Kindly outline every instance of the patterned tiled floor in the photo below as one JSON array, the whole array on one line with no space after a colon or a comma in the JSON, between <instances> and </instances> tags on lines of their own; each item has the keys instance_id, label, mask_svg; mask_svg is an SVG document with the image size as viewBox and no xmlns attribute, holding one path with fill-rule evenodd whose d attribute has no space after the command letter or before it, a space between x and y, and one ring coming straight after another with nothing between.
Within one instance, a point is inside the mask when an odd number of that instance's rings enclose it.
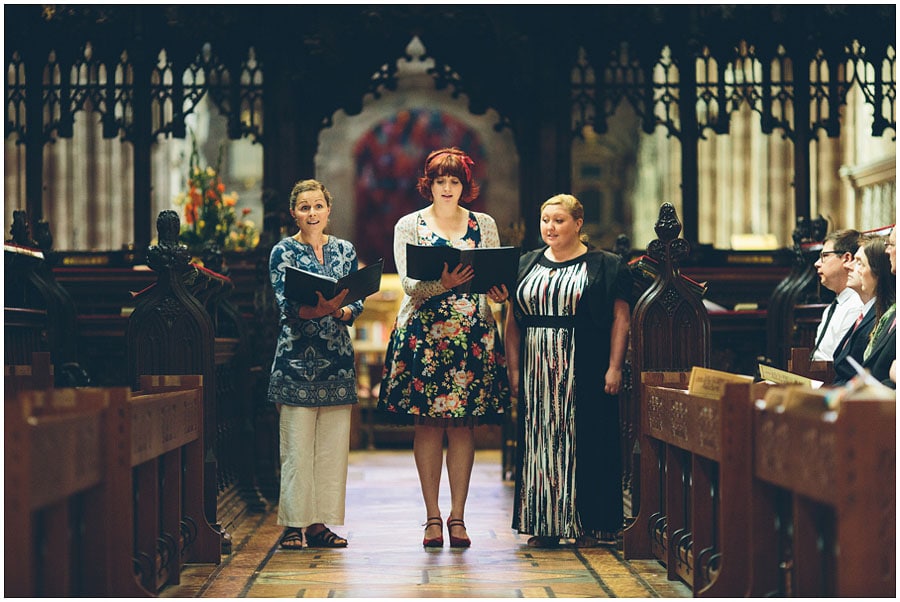
<instances>
[{"instance_id":1,"label":"patterned tiled floor","mask_svg":"<svg viewBox=\"0 0 900 602\"><path fill-rule=\"evenodd\" d=\"M280 550L276 544L282 528L276 524L274 511L234 533L234 551L218 566L192 565L183 572L181 585L164 590L162 597L193 597L420 598L441 597L460 598L692 597L689 589L681 583L667 580L665 569L655 561L625 561L618 549L579 549L568 546L553 550L536 550L525 545L525 538L511 530L512 485L501 480L500 451L478 451L471 485L466 520L473 546L468 549L424 549L421 544L424 510L411 451L352 451L348 487L346 526L333 529L350 540L349 548L338 550ZM440 496L445 515L449 512L449 489L445 478Z\"/></svg>"}]
</instances>

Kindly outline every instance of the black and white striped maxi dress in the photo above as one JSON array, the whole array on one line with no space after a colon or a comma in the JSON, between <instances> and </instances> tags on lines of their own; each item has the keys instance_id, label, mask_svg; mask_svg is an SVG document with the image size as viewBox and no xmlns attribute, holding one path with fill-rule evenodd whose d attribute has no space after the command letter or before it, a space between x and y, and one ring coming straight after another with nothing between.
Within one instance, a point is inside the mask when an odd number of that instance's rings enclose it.
<instances>
[{"instance_id":1,"label":"black and white striped maxi dress","mask_svg":"<svg viewBox=\"0 0 900 602\"><path fill-rule=\"evenodd\" d=\"M524 446L516 509L519 515L513 520L519 532L542 536L573 538L580 536L582 531L575 505L575 310L587 283L586 255L562 263L556 263L542 256L517 287L517 302L523 314L521 372L530 376L522 384L520 408L524 409Z\"/></svg>"}]
</instances>

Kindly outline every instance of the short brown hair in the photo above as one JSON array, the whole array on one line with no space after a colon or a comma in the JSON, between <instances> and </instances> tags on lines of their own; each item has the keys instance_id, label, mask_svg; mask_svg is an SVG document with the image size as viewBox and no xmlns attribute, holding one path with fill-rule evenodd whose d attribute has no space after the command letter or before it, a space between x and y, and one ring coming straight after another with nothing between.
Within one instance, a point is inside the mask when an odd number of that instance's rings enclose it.
<instances>
[{"instance_id":1,"label":"short brown hair","mask_svg":"<svg viewBox=\"0 0 900 602\"><path fill-rule=\"evenodd\" d=\"M860 232L854 229L844 229L835 231L827 235L823 242L832 241L834 251L839 254L850 253L851 256L855 255L859 245Z\"/></svg>"},{"instance_id":2,"label":"short brown hair","mask_svg":"<svg viewBox=\"0 0 900 602\"><path fill-rule=\"evenodd\" d=\"M418 179L417 189L421 196L429 201L433 201L431 186L436 178L443 175L449 175L459 178L463 185L463 190L460 198L460 202L470 202L476 199L480 192L480 186L475 182L472 170L474 162L465 152L454 147L432 151L425 160L424 175Z\"/></svg>"}]
</instances>

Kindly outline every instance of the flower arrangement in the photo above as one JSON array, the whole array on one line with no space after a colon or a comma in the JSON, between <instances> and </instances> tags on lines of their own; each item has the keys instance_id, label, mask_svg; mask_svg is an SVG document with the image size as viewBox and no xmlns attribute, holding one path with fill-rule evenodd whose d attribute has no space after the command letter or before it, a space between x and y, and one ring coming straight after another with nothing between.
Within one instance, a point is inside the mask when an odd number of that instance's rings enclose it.
<instances>
[{"instance_id":1,"label":"flower arrangement","mask_svg":"<svg viewBox=\"0 0 900 602\"><path fill-rule=\"evenodd\" d=\"M255 225L247 216L253 210L243 207L239 217L236 210L238 195L234 193L226 193L226 188L220 176L223 150L221 146L215 167L208 166L204 169L200 168L198 147L194 138L189 163L189 174L187 182L187 191L179 193L175 200L176 205L183 208L184 221L181 227L180 240L187 245L192 252L199 255L204 245L211 242L228 251L246 251L254 249L259 243L259 232Z\"/></svg>"}]
</instances>

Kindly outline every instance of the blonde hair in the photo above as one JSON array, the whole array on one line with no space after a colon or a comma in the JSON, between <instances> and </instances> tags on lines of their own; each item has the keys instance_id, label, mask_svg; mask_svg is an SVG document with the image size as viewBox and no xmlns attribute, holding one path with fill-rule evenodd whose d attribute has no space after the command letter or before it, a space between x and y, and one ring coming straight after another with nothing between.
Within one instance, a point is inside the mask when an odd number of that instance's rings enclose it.
<instances>
[{"instance_id":1,"label":"blonde hair","mask_svg":"<svg viewBox=\"0 0 900 602\"><path fill-rule=\"evenodd\" d=\"M570 214L574 220L582 220L582 227L584 220L584 208L581 202L574 196L570 194L556 194L545 201L540 208L541 214L549 206L556 205L560 206ZM582 231L579 231L579 239L586 244L588 243L588 235Z\"/></svg>"}]
</instances>

